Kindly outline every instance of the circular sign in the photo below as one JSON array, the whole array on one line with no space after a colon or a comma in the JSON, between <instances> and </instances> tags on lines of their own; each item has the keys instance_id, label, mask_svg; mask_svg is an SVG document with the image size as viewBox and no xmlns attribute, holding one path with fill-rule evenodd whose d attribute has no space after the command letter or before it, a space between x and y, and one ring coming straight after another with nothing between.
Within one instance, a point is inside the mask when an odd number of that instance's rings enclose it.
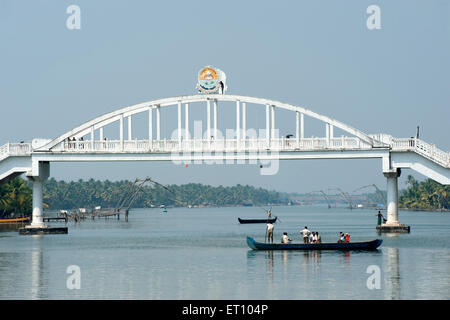
<instances>
[{"instance_id":1,"label":"circular sign","mask_svg":"<svg viewBox=\"0 0 450 320\"><path fill-rule=\"evenodd\" d=\"M208 66L202 69L201 69L198 75L198 81L197 88L198 88L200 92L207 93L217 93L221 88L221 81L220 72L216 69L210 66Z\"/></svg>"}]
</instances>

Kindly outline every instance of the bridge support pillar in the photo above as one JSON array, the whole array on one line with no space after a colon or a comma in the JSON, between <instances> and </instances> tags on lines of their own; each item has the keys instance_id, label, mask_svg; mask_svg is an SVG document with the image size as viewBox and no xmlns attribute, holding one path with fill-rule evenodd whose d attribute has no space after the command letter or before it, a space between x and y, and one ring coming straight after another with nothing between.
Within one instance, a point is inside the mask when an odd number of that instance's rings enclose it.
<instances>
[{"instance_id":1,"label":"bridge support pillar","mask_svg":"<svg viewBox=\"0 0 450 320\"><path fill-rule=\"evenodd\" d=\"M400 169L392 172L383 173L387 179L387 202L386 206L387 214L386 212L387 217L386 222L376 227L377 231L382 232L410 232L410 227L399 223L398 214L398 178L400 175Z\"/></svg>"},{"instance_id":2,"label":"bridge support pillar","mask_svg":"<svg viewBox=\"0 0 450 320\"><path fill-rule=\"evenodd\" d=\"M32 192L33 190L32 199L32 220L31 227L45 227L43 220L43 183L44 179L38 176L39 177L30 177L30 180L32 180Z\"/></svg>"},{"instance_id":3,"label":"bridge support pillar","mask_svg":"<svg viewBox=\"0 0 450 320\"><path fill-rule=\"evenodd\" d=\"M36 170L37 175L28 176L28 179L32 181L32 190L33 194L32 203L32 219L31 224L19 229L19 234L29 235L40 234L44 234L67 233L67 227L52 228L44 224L43 213L43 183L49 176L49 170L50 166L48 162L38 162Z\"/></svg>"}]
</instances>

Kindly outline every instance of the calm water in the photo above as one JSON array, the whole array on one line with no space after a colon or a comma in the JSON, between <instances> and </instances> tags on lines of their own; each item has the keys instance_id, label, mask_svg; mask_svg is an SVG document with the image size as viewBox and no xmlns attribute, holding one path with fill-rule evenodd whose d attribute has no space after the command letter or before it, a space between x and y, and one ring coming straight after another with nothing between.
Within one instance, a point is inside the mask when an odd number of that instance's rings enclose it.
<instances>
[{"instance_id":1,"label":"calm water","mask_svg":"<svg viewBox=\"0 0 450 320\"><path fill-rule=\"evenodd\" d=\"M87 220L77 224L69 222L69 235L19 236L17 231L0 231L0 299L450 299L450 217L449 213L400 212L400 221L411 226L411 233L397 236L377 235L375 231L376 218L374 210L351 210L342 208L296 207L275 207L273 211L280 219L275 225L275 240L279 241L284 230L296 241L300 240L299 230L306 225L313 231L320 231L323 242L336 241L339 231L349 232L353 241L373 239L381 236L384 242L376 252L306 252L294 251L262 252L249 250L244 239L248 235L264 242L265 225L239 225L236 217L265 218L262 209L252 207L236 208L170 209L165 214L159 209L137 209L130 212L129 222L113 220ZM65 284L69 275L65 272L69 265L78 265L81 271L81 290L68 290ZM366 284L369 274L366 270L373 264L381 269L381 288L369 290Z\"/></svg>"}]
</instances>

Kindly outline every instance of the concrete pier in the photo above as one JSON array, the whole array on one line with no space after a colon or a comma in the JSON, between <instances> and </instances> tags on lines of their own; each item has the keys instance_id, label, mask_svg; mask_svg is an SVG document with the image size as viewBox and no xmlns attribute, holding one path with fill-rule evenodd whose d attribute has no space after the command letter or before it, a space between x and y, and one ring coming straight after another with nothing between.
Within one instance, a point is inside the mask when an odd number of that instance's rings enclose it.
<instances>
[{"instance_id":1,"label":"concrete pier","mask_svg":"<svg viewBox=\"0 0 450 320\"><path fill-rule=\"evenodd\" d=\"M49 234L68 234L68 227L50 227L44 224L43 211L43 182L49 177L50 169L49 162L38 162L34 169L34 174L28 176L29 180L31 180L33 185L32 187L33 193L33 203L32 220L31 224L19 229L19 234L24 235Z\"/></svg>"},{"instance_id":2,"label":"concrete pier","mask_svg":"<svg viewBox=\"0 0 450 320\"><path fill-rule=\"evenodd\" d=\"M392 172L383 173L387 179L387 218L386 222L376 227L377 232L383 233L384 232L410 232L410 227L399 223L398 214L398 178L401 173L400 168Z\"/></svg>"}]
</instances>

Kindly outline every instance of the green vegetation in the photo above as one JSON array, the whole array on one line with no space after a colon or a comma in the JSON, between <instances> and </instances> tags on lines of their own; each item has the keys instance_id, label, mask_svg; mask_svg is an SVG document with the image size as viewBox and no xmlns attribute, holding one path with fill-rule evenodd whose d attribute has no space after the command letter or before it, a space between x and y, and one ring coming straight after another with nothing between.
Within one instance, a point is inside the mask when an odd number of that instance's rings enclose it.
<instances>
[{"instance_id":1,"label":"green vegetation","mask_svg":"<svg viewBox=\"0 0 450 320\"><path fill-rule=\"evenodd\" d=\"M280 193L250 186L237 185L230 187L220 186L216 187L193 183L182 185L170 185L165 188L156 184L146 185L139 193L132 207L171 206L233 206L244 205L267 206L267 204L287 204L293 194ZM55 210L61 209L92 208L99 206L104 208L115 207L129 186L130 181L99 181L92 179L85 181L81 180L69 182L57 181L53 178L44 183L44 207ZM450 186L444 186L430 179L420 182L416 181L410 174L407 181L408 188L402 191L399 200L399 207L421 210L450 210ZM0 217L22 216L31 214L32 209L32 191L30 183L19 177L0 185ZM367 195L368 199L375 203L382 203L385 192L381 191L377 193Z\"/></svg>"},{"instance_id":2,"label":"green vegetation","mask_svg":"<svg viewBox=\"0 0 450 320\"><path fill-rule=\"evenodd\" d=\"M8 217L26 215L30 215L32 206L32 190L25 180L21 178L16 178L4 184L0 184L0 217L4 218Z\"/></svg>"},{"instance_id":3,"label":"green vegetation","mask_svg":"<svg viewBox=\"0 0 450 320\"><path fill-rule=\"evenodd\" d=\"M421 210L442 210L440 209L449 210L450 208L449 200L450 194L450 186L444 186L430 179L420 182L416 181L413 176L409 175L407 179L408 188L402 192L399 198L399 207Z\"/></svg>"},{"instance_id":4,"label":"green vegetation","mask_svg":"<svg viewBox=\"0 0 450 320\"><path fill-rule=\"evenodd\" d=\"M147 207L164 205L169 206L228 206L252 204L257 205L278 204L287 203L287 198L284 194L255 187L238 185L231 187L220 186L216 187L205 185L192 183L183 185L168 185L167 187L170 191L158 185L147 185L141 190L132 207ZM115 182L107 181L99 181L92 179L87 181L79 180L75 182L56 181L55 179L49 179L44 185L44 201L52 209L71 209L83 207L88 208L92 208L96 206L109 207L115 207L128 187L130 182L128 181L119 181Z\"/></svg>"}]
</instances>

